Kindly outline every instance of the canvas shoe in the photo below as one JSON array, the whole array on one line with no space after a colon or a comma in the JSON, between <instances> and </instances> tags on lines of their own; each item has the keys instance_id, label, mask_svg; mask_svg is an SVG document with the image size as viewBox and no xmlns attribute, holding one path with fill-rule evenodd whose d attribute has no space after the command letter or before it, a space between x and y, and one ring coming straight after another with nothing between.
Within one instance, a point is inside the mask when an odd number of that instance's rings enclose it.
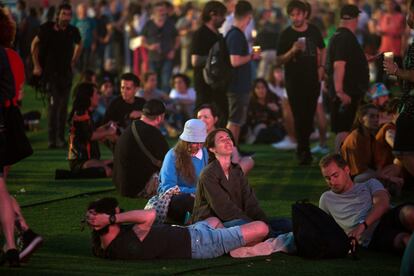
<instances>
[{"instance_id":1,"label":"canvas shoe","mask_svg":"<svg viewBox=\"0 0 414 276\"><path fill-rule=\"evenodd\" d=\"M311 153L314 154L320 154L324 155L329 153L330 151L328 147L326 146L316 145L318 146L316 146L311 149Z\"/></svg>"},{"instance_id":2,"label":"canvas shoe","mask_svg":"<svg viewBox=\"0 0 414 276\"><path fill-rule=\"evenodd\" d=\"M22 232L20 238L19 236L20 241L17 243L20 244L20 251L19 256L20 262L27 262L34 251L40 247L43 242L43 238L39 235L34 232L30 229L26 230L27 231Z\"/></svg>"},{"instance_id":3,"label":"canvas shoe","mask_svg":"<svg viewBox=\"0 0 414 276\"><path fill-rule=\"evenodd\" d=\"M297 147L297 143L293 142L290 138L286 136L283 140L277 143L273 143L272 146L274 148L282 150L295 150Z\"/></svg>"}]
</instances>

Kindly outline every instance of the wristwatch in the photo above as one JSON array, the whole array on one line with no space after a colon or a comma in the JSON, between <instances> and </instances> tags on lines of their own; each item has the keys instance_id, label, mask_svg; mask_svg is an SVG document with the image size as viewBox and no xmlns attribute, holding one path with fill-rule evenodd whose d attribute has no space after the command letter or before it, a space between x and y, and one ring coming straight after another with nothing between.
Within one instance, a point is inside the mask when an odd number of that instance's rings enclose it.
<instances>
[{"instance_id":1,"label":"wristwatch","mask_svg":"<svg viewBox=\"0 0 414 276\"><path fill-rule=\"evenodd\" d=\"M113 214L109 216L109 224L112 225L116 223L116 218L115 214Z\"/></svg>"},{"instance_id":2,"label":"wristwatch","mask_svg":"<svg viewBox=\"0 0 414 276\"><path fill-rule=\"evenodd\" d=\"M360 222L359 220L359 224L363 224L364 228L364 230L367 230L368 229L368 225L365 220L361 220Z\"/></svg>"}]
</instances>

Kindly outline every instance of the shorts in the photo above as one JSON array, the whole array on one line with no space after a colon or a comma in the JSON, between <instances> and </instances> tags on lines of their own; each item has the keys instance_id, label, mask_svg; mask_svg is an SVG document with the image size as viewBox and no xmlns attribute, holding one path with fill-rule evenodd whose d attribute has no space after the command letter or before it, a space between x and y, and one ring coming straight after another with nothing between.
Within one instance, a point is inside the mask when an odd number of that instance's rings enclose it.
<instances>
[{"instance_id":1,"label":"shorts","mask_svg":"<svg viewBox=\"0 0 414 276\"><path fill-rule=\"evenodd\" d=\"M229 106L229 116L228 121L231 123L242 126L246 121L247 113L249 102L250 97L249 93L238 93L228 92L227 94Z\"/></svg>"},{"instance_id":2,"label":"shorts","mask_svg":"<svg viewBox=\"0 0 414 276\"><path fill-rule=\"evenodd\" d=\"M83 165L89 160L72 159L74 160L69 160L69 166L71 171L75 171L77 172L83 169Z\"/></svg>"},{"instance_id":3,"label":"shorts","mask_svg":"<svg viewBox=\"0 0 414 276\"><path fill-rule=\"evenodd\" d=\"M396 131L394 143L393 154L398 156L399 155L414 155L414 132L412 129L414 125L414 116L402 112L399 116L396 122Z\"/></svg>"},{"instance_id":4,"label":"shorts","mask_svg":"<svg viewBox=\"0 0 414 276\"><path fill-rule=\"evenodd\" d=\"M191 238L192 255L192 259L206 259L218 257L235 249L244 246L245 242L243 237L239 226L228 228L221 228L215 229L210 226L206 221L201 221L186 227L189 231Z\"/></svg>"},{"instance_id":5,"label":"shorts","mask_svg":"<svg viewBox=\"0 0 414 276\"><path fill-rule=\"evenodd\" d=\"M343 106L340 100L336 97L333 101L331 98L331 128L334 133L347 132L351 131L357 110L360 104L361 98L352 98L350 105Z\"/></svg>"},{"instance_id":6,"label":"shorts","mask_svg":"<svg viewBox=\"0 0 414 276\"><path fill-rule=\"evenodd\" d=\"M413 203L404 203L393 208L383 215L379 223L374 231L371 241L369 245L369 248L382 251L396 251L393 245L395 237L400 233L406 233L410 234L411 232L410 230L405 228L405 227L401 222L399 217L401 209L405 206L410 205L414 205Z\"/></svg>"}]
</instances>

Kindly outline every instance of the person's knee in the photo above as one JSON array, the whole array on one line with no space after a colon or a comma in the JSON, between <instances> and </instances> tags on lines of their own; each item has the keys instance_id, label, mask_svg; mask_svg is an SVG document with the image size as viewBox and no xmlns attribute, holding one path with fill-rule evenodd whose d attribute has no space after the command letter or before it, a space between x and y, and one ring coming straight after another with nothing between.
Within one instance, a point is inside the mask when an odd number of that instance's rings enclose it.
<instances>
[{"instance_id":1,"label":"person's knee","mask_svg":"<svg viewBox=\"0 0 414 276\"><path fill-rule=\"evenodd\" d=\"M256 221L255 224L255 231L257 235L259 238L263 238L267 236L269 232L269 228L267 224L261 221Z\"/></svg>"},{"instance_id":2,"label":"person's knee","mask_svg":"<svg viewBox=\"0 0 414 276\"><path fill-rule=\"evenodd\" d=\"M411 230L413 233L414 229L414 205L407 205L403 207L402 206L399 216L401 223L406 227L404 228Z\"/></svg>"},{"instance_id":3,"label":"person's knee","mask_svg":"<svg viewBox=\"0 0 414 276\"><path fill-rule=\"evenodd\" d=\"M411 236L410 234L406 233L399 233L394 239L393 244L394 248L398 251L400 251L404 249L407 245Z\"/></svg>"}]
</instances>

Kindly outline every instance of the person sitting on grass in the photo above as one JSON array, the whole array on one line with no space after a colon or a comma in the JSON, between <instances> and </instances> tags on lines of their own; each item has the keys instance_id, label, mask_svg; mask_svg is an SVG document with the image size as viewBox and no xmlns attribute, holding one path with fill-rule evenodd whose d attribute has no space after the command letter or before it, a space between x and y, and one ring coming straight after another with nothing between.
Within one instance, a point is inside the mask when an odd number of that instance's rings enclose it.
<instances>
[{"instance_id":1,"label":"person sitting on grass","mask_svg":"<svg viewBox=\"0 0 414 276\"><path fill-rule=\"evenodd\" d=\"M390 206L390 197L388 192L378 180L374 179L370 179L366 182L355 184L350 175L350 168L345 160L338 154L331 154L322 158L319 164L322 174L330 190L322 194L319 201L319 207L335 219L338 224L349 236L357 239L362 246L377 250L392 252L402 252L406 246L411 236L414 229L414 205L411 203L405 203L392 208Z\"/></svg>"},{"instance_id":2,"label":"person sitting on grass","mask_svg":"<svg viewBox=\"0 0 414 276\"><path fill-rule=\"evenodd\" d=\"M205 122L197 119L190 119L185 123L184 130L174 148L170 149L165 156L160 173L158 193L160 194L164 193L171 188L178 186L180 190L178 194L173 195L170 202L167 215L169 219L179 223L183 223L187 212L192 212L196 190L196 186L198 178L202 170L208 163L209 155L207 149L203 147L207 135Z\"/></svg>"},{"instance_id":3,"label":"person sitting on grass","mask_svg":"<svg viewBox=\"0 0 414 276\"><path fill-rule=\"evenodd\" d=\"M88 168L104 168L106 176L111 176L112 172L112 160L100 160L100 153L98 141L109 140L114 141L116 138L116 126L111 122L97 129L96 130L91 116L99 101L99 96L97 88L93 83L82 83L77 87L76 96L74 101L72 110L69 117L70 128L69 143L69 149L68 158L71 171L76 173Z\"/></svg>"},{"instance_id":4,"label":"person sitting on grass","mask_svg":"<svg viewBox=\"0 0 414 276\"><path fill-rule=\"evenodd\" d=\"M267 144L279 142L285 137L285 132L282 123L282 111L280 99L274 94L270 92L268 85L265 79L259 78L253 82L252 96L248 108L246 125L248 132L246 143L251 144L256 143L263 143Z\"/></svg>"},{"instance_id":5,"label":"person sitting on grass","mask_svg":"<svg viewBox=\"0 0 414 276\"><path fill-rule=\"evenodd\" d=\"M169 95L172 103L172 113L173 120L175 124L178 129L183 129L184 122L191 118L194 108L196 93L194 89L190 87L191 81L187 75L179 73L180 74L176 74L172 77L173 87Z\"/></svg>"},{"instance_id":6,"label":"person sitting on grass","mask_svg":"<svg viewBox=\"0 0 414 276\"><path fill-rule=\"evenodd\" d=\"M103 198L90 203L86 215L86 222L92 229L92 244L93 254L98 257L110 259L131 260L166 259L206 259L218 257L246 245L260 242L268 235L268 228L266 224L260 221L254 221L244 225L229 228L225 228L217 218L212 217L189 226L185 227L175 225L155 224L156 210L134 210L121 213L116 198Z\"/></svg>"},{"instance_id":7,"label":"person sitting on grass","mask_svg":"<svg viewBox=\"0 0 414 276\"><path fill-rule=\"evenodd\" d=\"M216 125L219 119L217 113L216 109L214 105L206 104L202 104L198 109L196 113L197 118L201 120L206 124L207 130L207 135L211 132L216 129ZM246 176L254 166L254 161L251 156L241 156L236 147L234 146L232 156L232 162L239 164Z\"/></svg>"},{"instance_id":8,"label":"person sitting on grass","mask_svg":"<svg viewBox=\"0 0 414 276\"><path fill-rule=\"evenodd\" d=\"M253 190L248 183L247 178L239 165L232 162L231 157L233 153L234 146L234 142L232 134L230 130L223 128L218 128L209 133L206 139L205 146L209 151L210 158L208 166L204 168L200 176L197 186L195 201L191 219L193 223L212 216L216 217L222 221L225 227L231 227L237 225L242 225L252 221L259 220L267 223L271 226L270 236L275 237L280 234L291 231L291 220L283 218L272 218L269 220L264 212L260 207L257 199Z\"/></svg>"},{"instance_id":9,"label":"person sitting on grass","mask_svg":"<svg viewBox=\"0 0 414 276\"><path fill-rule=\"evenodd\" d=\"M378 169L375 163L375 156L384 154L381 152L376 152L375 136L378 130L379 114L378 108L372 104L367 104L360 107L357 112L353 128L354 129L345 139L340 152L349 165L351 175L356 183L364 182L371 178L377 178L391 184L389 186L390 191L399 190L403 183L403 179L398 176L400 169L396 167L389 167Z\"/></svg>"}]
</instances>

